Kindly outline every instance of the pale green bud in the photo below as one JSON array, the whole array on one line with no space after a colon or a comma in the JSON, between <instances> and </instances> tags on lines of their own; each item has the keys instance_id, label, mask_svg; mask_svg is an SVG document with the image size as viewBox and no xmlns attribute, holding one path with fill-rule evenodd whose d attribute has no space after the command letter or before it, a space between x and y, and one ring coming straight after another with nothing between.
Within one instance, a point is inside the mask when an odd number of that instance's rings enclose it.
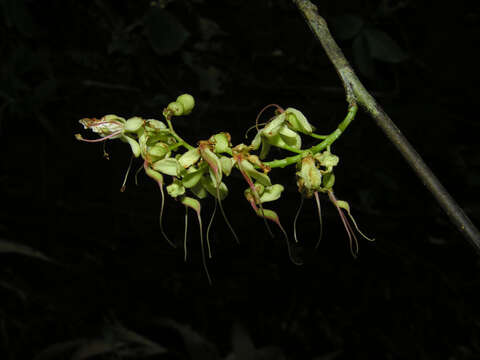
<instances>
[{"instance_id":1,"label":"pale green bud","mask_svg":"<svg viewBox=\"0 0 480 360\"><path fill-rule=\"evenodd\" d=\"M181 102L171 102L167 107L167 108L171 113L171 114L175 116L179 116L184 114L184 108Z\"/></svg>"},{"instance_id":2,"label":"pale green bud","mask_svg":"<svg viewBox=\"0 0 480 360\"><path fill-rule=\"evenodd\" d=\"M193 97L189 94L183 94L178 97L177 98L176 102L181 103L183 107L183 115L187 115L190 114L195 105L195 101Z\"/></svg>"},{"instance_id":3,"label":"pale green bud","mask_svg":"<svg viewBox=\"0 0 480 360\"><path fill-rule=\"evenodd\" d=\"M148 147L147 153L149 154L153 161L155 161L165 157L168 153L169 151L169 147L166 143L158 142L152 146Z\"/></svg>"},{"instance_id":4,"label":"pale green bud","mask_svg":"<svg viewBox=\"0 0 480 360\"><path fill-rule=\"evenodd\" d=\"M224 153L224 152L228 153L231 151L230 148L230 134L223 132L214 135L210 137L209 142L209 143L214 144L214 152L218 154L219 153Z\"/></svg>"}]
</instances>

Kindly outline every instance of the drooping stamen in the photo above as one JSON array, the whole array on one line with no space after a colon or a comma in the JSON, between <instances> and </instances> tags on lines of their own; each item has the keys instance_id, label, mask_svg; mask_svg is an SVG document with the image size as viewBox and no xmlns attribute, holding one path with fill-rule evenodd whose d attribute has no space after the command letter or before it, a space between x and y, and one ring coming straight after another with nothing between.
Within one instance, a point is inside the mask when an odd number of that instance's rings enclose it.
<instances>
[{"instance_id":1,"label":"drooping stamen","mask_svg":"<svg viewBox=\"0 0 480 360\"><path fill-rule=\"evenodd\" d=\"M103 142L103 147L102 147L104 159L105 157L107 160L111 160L110 159L108 152L106 150L106 142Z\"/></svg>"},{"instance_id":2,"label":"drooping stamen","mask_svg":"<svg viewBox=\"0 0 480 360\"><path fill-rule=\"evenodd\" d=\"M258 125L259 125L258 121L261 115L264 111L270 107L276 107L280 114L284 112L284 109L280 106L276 104L270 104L268 105L267 105L259 112L257 116L256 121L255 127L258 132L259 130Z\"/></svg>"},{"instance_id":3,"label":"drooping stamen","mask_svg":"<svg viewBox=\"0 0 480 360\"><path fill-rule=\"evenodd\" d=\"M303 265L303 261L301 259L297 259L294 255L292 249L293 245L291 243L287 233L281 224L278 217L268 216L264 215L264 218L267 218L277 224L284 236L286 241L289 257L292 262L296 265Z\"/></svg>"},{"instance_id":4,"label":"drooping stamen","mask_svg":"<svg viewBox=\"0 0 480 360\"><path fill-rule=\"evenodd\" d=\"M314 194L316 202L318 212L319 226L319 237L316 244L315 249L315 251L318 247L323 236L323 224L321 211L321 207L318 191L315 191Z\"/></svg>"},{"instance_id":5,"label":"drooping stamen","mask_svg":"<svg viewBox=\"0 0 480 360\"><path fill-rule=\"evenodd\" d=\"M157 183L160 189L161 197L161 205L159 217L159 223L161 232L163 236L166 240L172 247L176 248L176 245L169 239L164 230L163 225L163 215L165 198L164 193L163 186L163 182L160 180L155 180ZM146 172L148 165L148 164L146 160L145 160L143 164L143 168L144 168ZM139 170L137 170L138 174Z\"/></svg>"},{"instance_id":6,"label":"drooping stamen","mask_svg":"<svg viewBox=\"0 0 480 360\"><path fill-rule=\"evenodd\" d=\"M76 139L80 141L92 143L95 143L105 141L108 139L120 134L123 132L123 129L122 129L104 137L97 139L84 139L81 134L75 134Z\"/></svg>"},{"instance_id":7,"label":"drooping stamen","mask_svg":"<svg viewBox=\"0 0 480 360\"><path fill-rule=\"evenodd\" d=\"M196 211L199 224L200 240L201 244L201 248L202 260L205 272L208 279L209 284L212 285L212 280L209 273L206 260L204 245L203 234L202 223L201 218L200 211Z\"/></svg>"},{"instance_id":8,"label":"drooping stamen","mask_svg":"<svg viewBox=\"0 0 480 360\"><path fill-rule=\"evenodd\" d=\"M189 207L185 206L185 216L184 235L184 240L183 244L184 250L184 260L186 263L187 259L187 242L188 224L188 208Z\"/></svg>"},{"instance_id":9,"label":"drooping stamen","mask_svg":"<svg viewBox=\"0 0 480 360\"><path fill-rule=\"evenodd\" d=\"M232 233L237 244L240 244L239 239L236 233L228 219L222 205L222 201L220 199L219 186L221 185L217 185L216 189L217 195L217 201L222 215L227 225Z\"/></svg>"},{"instance_id":10,"label":"drooping stamen","mask_svg":"<svg viewBox=\"0 0 480 360\"><path fill-rule=\"evenodd\" d=\"M138 176L141 171L144 167L142 164L136 171L135 176L135 185L138 186Z\"/></svg>"},{"instance_id":11,"label":"drooping stamen","mask_svg":"<svg viewBox=\"0 0 480 360\"><path fill-rule=\"evenodd\" d=\"M214 209L212 214L207 228L206 237L208 250L209 258L212 258L209 235L211 227L212 224L216 213L217 207L217 201L215 201Z\"/></svg>"},{"instance_id":12,"label":"drooping stamen","mask_svg":"<svg viewBox=\"0 0 480 360\"><path fill-rule=\"evenodd\" d=\"M128 178L129 173L133 162L134 157L133 154L130 158L129 164L126 172L124 178L120 191L123 192L125 191L126 187L126 182Z\"/></svg>"},{"instance_id":13,"label":"drooping stamen","mask_svg":"<svg viewBox=\"0 0 480 360\"><path fill-rule=\"evenodd\" d=\"M163 223L163 215L165 198L164 194L163 185L160 181L157 181L157 183L160 189L161 195L161 205L159 219L160 229L163 236L166 240L172 247L176 248L176 245L169 239L164 230Z\"/></svg>"},{"instance_id":14,"label":"drooping stamen","mask_svg":"<svg viewBox=\"0 0 480 360\"><path fill-rule=\"evenodd\" d=\"M339 214L343 224L346 230L349 240L349 244L351 253L354 258L357 258L359 247L358 240L345 215L342 210L337 204L337 200L334 195L332 191L328 191L328 194L330 199L335 206Z\"/></svg>"},{"instance_id":15,"label":"drooping stamen","mask_svg":"<svg viewBox=\"0 0 480 360\"><path fill-rule=\"evenodd\" d=\"M295 216L294 221L294 225L293 223L294 229L294 241L298 243L297 233L296 226L299 215L303 206L304 200L304 198L302 194L301 197L300 204Z\"/></svg>"}]
</instances>

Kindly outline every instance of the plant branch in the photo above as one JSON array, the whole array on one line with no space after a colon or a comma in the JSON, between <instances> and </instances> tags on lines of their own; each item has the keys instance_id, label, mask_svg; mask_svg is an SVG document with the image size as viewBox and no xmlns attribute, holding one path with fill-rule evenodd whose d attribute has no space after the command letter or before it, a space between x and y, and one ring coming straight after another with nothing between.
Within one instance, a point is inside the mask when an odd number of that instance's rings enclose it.
<instances>
[{"instance_id":1,"label":"plant branch","mask_svg":"<svg viewBox=\"0 0 480 360\"><path fill-rule=\"evenodd\" d=\"M452 222L476 250L480 255L480 235L479 231L425 163L420 156L381 107L365 88L356 75L329 31L325 20L318 14L317 7L308 0L292 0L304 17L310 28L320 42L341 79L345 90L347 103L351 106L359 104L366 110L401 154L438 202Z\"/></svg>"}]
</instances>

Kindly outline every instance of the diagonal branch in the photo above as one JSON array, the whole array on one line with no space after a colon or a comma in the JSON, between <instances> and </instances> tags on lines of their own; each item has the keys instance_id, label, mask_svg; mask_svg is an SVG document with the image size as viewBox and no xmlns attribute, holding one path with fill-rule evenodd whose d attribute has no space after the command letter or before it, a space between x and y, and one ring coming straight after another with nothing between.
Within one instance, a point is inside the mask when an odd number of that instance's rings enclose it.
<instances>
[{"instance_id":1,"label":"diagonal branch","mask_svg":"<svg viewBox=\"0 0 480 360\"><path fill-rule=\"evenodd\" d=\"M339 47L329 32L326 22L317 12L317 7L308 0L292 0L301 12L310 28L322 45L342 81L345 90L347 102L350 106L360 104L370 115L401 154L443 209L452 222L476 250L480 255L480 234L478 230L468 217L439 181L420 156L381 107L365 88L356 75Z\"/></svg>"}]
</instances>

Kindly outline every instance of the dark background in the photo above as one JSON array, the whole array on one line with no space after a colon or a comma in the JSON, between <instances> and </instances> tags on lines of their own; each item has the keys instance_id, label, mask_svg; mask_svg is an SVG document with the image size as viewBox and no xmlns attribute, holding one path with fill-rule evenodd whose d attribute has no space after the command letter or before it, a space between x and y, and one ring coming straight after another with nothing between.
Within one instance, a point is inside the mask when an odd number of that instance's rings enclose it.
<instances>
[{"instance_id":1,"label":"dark background","mask_svg":"<svg viewBox=\"0 0 480 360\"><path fill-rule=\"evenodd\" d=\"M59 1L0 0L0 98L1 134L0 193L0 358L5 359L116 359L121 358L218 359L235 351L235 359L428 359L480 359L479 259L372 120L361 112L332 149L340 157L335 188L338 197L349 201L360 227L378 240L373 243L361 240L358 260L350 256L347 237L334 207L324 198L324 237L317 253L312 253L318 230L313 202L306 202L299 224L299 234L305 250L305 266L291 264L280 232L272 240L243 197L245 185L237 173L227 180L231 194L223 203L242 241L236 246L220 216L214 223L214 257L208 264L214 282L210 287L202 269L196 220L190 218L190 259L184 264L182 250L170 248L160 234L158 224L160 198L157 185L141 173L138 187L131 176L125 193L119 192L130 151L127 145L113 140L107 144L110 160L102 159L102 145L76 142L73 135L82 131L78 119L113 114L161 119L162 108L184 91L193 94L198 102L191 116L175 119L176 130L192 144L222 130L230 132L234 145L244 141L244 131L254 123L257 112L269 102L301 109L321 133L330 133L346 114L346 103L338 76L297 10L289 1L204 0L148 1L65 0ZM478 108L480 9L467 1L315 1L365 85L369 88L475 223L480 223L479 191ZM271 204L290 233L299 198L292 167L271 175L287 187L282 199ZM171 238L182 242L184 208L169 197L166 204L165 227ZM212 201L202 201L204 214L212 212ZM259 350L254 354L250 340Z\"/></svg>"}]
</instances>

